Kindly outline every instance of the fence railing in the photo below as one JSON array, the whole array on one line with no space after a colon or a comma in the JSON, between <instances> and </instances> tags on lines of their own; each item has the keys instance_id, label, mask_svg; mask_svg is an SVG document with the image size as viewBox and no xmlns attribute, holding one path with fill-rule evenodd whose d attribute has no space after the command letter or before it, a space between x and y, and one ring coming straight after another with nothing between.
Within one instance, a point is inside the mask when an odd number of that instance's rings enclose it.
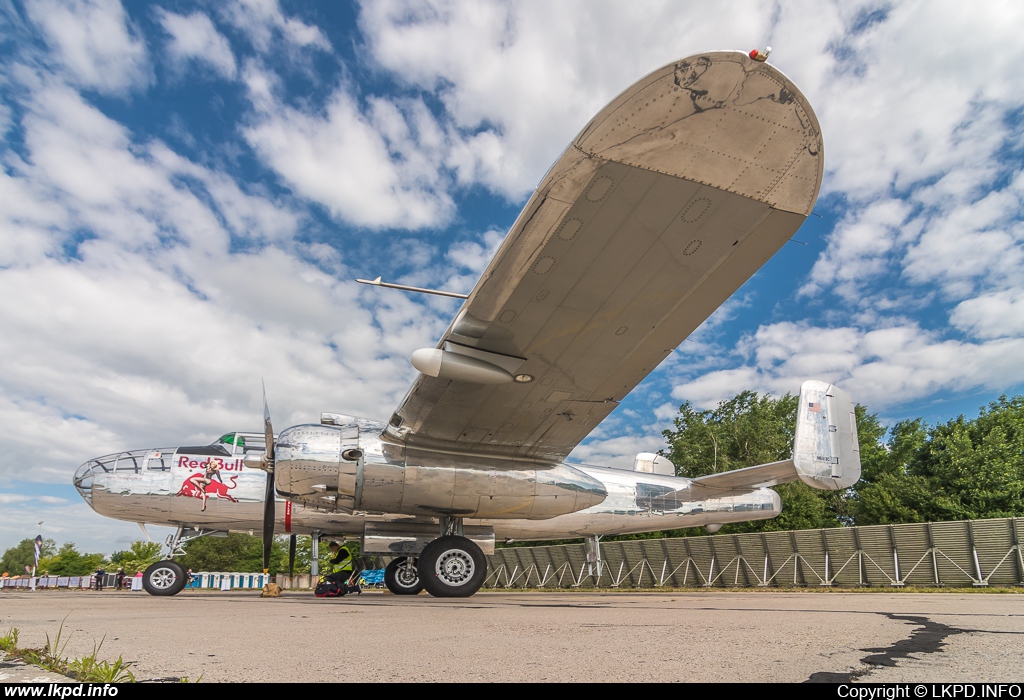
<instances>
[{"instance_id":1,"label":"fence railing","mask_svg":"<svg viewBox=\"0 0 1024 700\"><path fill-rule=\"evenodd\" d=\"M601 542L599 560L582 544L552 546L500 548L489 559L485 588L663 587L874 586L955 586L1024 585L1024 563L1020 543L1024 535L1024 517L982 520L872 526L695 537Z\"/></svg>"},{"instance_id":2,"label":"fence railing","mask_svg":"<svg viewBox=\"0 0 1024 700\"><path fill-rule=\"evenodd\" d=\"M584 543L554 546L498 548L488 559L487 588L570 588L749 587L829 586L842 587L879 586L1024 586L1024 560L1020 543L1024 536L1024 517L981 520L870 526L830 529L603 542L599 543L600 559ZM193 588L261 588L265 581L260 574L197 573ZM49 577L37 577L36 588L93 588L94 577ZM0 579L0 588L28 588L32 583L26 578ZM310 587L314 580L307 574L286 580L296 587ZM382 568L390 557L376 557L365 565ZM113 586L113 575L107 573L105 585Z\"/></svg>"}]
</instances>

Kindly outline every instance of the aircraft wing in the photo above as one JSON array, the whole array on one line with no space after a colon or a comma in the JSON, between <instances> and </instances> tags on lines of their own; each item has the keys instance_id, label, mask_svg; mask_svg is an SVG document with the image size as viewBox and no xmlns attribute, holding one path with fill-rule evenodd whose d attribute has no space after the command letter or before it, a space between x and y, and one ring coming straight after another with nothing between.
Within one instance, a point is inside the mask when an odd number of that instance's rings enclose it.
<instances>
[{"instance_id":1,"label":"aircraft wing","mask_svg":"<svg viewBox=\"0 0 1024 700\"><path fill-rule=\"evenodd\" d=\"M522 458L543 463L560 462L619 402L792 236L814 206L822 176L823 152L818 122L801 92L776 68L739 52L714 52L693 56L661 68L637 82L604 108L583 130L545 176L436 348L417 351L412 360L421 373L382 434L385 440L428 449Z\"/></svg>"}]
</instances>

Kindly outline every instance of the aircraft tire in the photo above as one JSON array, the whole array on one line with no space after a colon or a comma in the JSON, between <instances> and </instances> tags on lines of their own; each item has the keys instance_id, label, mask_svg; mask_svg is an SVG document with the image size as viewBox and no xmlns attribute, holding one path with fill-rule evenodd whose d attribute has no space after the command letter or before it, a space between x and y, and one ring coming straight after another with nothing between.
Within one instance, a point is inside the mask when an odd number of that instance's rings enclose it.
<instances>
[{"instance_id":1,"label":"aircraft tire","mask_svg":"<svg viewBox=\"0 0 1024 700\"><path fill-rule=\"evenodd\" d=\"M182 590L187 582L187 577L182 566L171 560L164 560L148 566L143 575L143 588L150 594L156 596L173 596Z\"/></svg>"},{"instance_id":2,"label":"aircraft tire","mask_svg":"<svg viewBox=\"0 0 1024 700\"><path fill-rule=\"evenodd\" d=\"M469 597L476 593L482 585L486 576L487 564L486 558L479 546L465 537L449 535L434 540L425 547L418 560L417 568L424 587L430 595L437 597Z\"/></svg>"},{"instance_id":3,"label":"aircraft tire","mask_svg":"<svg viewBox=\"0 0 1024 700\"><path fill-rule=\"evenodd\" d=\"M389 563L385 569L384 580L385 587L392 593L396 595L416 595L420 593L424 587L421 579L417 572L414 580L406 569L400 569L401 565L408 559L405 557L400 557Z\"/></svg>"}]
</instances>

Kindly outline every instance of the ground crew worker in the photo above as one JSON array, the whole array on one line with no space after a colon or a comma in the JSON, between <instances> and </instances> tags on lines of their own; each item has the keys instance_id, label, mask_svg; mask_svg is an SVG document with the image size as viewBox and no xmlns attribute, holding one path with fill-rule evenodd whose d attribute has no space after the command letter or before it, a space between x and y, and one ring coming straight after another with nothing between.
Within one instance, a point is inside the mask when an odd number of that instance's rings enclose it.
<instances>
[{"instance_id":1,"label":"ground crew worker","mask_svg":"<svg viewBox=\"0 0 1024 700\"><path fill-rule=\"evenodd\" d=\"M353 592L361 594L361 588L358 584L348 585L348 581L353 578L353 559L350 551L333 541L328 544L332 557L329 562L332 566L332 572L325 577L326 581L338 584L342 589L342 594Z\"/></svg>"}]
</instances>

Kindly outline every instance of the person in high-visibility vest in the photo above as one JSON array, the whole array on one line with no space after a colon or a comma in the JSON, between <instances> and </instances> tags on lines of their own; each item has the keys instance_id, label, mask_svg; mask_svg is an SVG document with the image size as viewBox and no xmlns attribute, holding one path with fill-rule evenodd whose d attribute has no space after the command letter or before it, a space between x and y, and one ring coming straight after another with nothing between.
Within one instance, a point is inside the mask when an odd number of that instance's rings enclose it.
<instances>
[{"instance_id":1,"label":"person in high-visibility vest","mask_svg":"<svg viewBox=\"0 0 1024 700\"><path fill-rule=\"evenodd\" d=\"M342 589L342 594L353 592L361 595L361 588L357 581L349 585L349 581L353 578L353 559L350 552L333 540L329 545L329 549L333 557L328 561L332 566L332 572L325 577L326 581L339 584Z\"/></svg>"}]
</instances>

